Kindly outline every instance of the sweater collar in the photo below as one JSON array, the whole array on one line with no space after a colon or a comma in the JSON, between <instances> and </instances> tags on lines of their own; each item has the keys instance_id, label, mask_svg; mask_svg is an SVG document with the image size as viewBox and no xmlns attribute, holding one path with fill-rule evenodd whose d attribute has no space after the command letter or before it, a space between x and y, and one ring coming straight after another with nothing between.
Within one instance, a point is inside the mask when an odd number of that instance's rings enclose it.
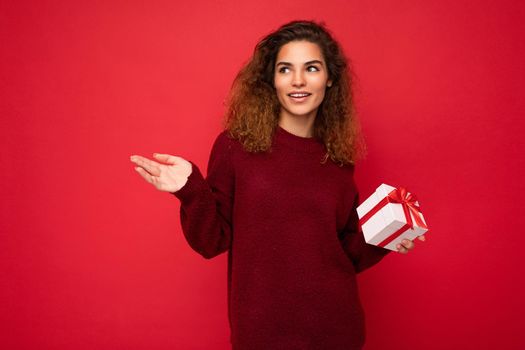
<instances>
[{"instance_id":1,"label":"sweater collar","mask_svg":"<svg viewBox=\"0 0 525 350\"><path fill-rule=\"evenodd\" d=\"M277 125L275 134L275 138L278 143L296 150L299 151L310 153L320 152L324 151L324 143L320 140L314 137L304 137L293 134L283 128L279 125Z\"/></svg>"}]
</instances>

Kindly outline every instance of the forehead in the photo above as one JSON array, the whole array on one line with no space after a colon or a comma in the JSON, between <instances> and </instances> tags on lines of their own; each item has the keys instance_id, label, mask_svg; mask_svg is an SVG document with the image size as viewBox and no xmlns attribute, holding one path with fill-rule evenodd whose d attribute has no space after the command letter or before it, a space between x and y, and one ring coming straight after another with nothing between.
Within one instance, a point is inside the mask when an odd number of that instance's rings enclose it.
<instances>
[{"instance_id":1,"label":"forehead","mask_svg":"<svg viewBox=\"0 0 525 350\"><path fill-rule=\"evenodd\" d=\"M276 64L280 61L284 61L294 63L301 63L306 62L317 59L324 62L323 56L320 48L317 44L307 41L292 41L282 46L279 51L277 55Z\"/></svg>"}]
</instances>

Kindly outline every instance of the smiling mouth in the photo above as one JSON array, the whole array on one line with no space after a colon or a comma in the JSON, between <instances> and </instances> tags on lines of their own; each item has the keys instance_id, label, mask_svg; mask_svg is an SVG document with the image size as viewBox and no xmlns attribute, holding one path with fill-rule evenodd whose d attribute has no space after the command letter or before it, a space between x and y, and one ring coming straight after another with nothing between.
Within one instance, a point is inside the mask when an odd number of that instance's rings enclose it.
<instances>
[{"instance_id":1,"label":"smiling mouth","mask_svg":"<svg viewBox=\"0 0 525 350\"><path fill-rule=\"evenodd\" d=\"M291 93L287 95L294 98L296 98L306 97L312 94L309 93Z\"/></svg>"},{"instance_id":2,"label":"smiling mouth","mask_svg":"<svg viewBox=\"0 0 525 350\"><path fill-rule=\"evenodd\" d=\"M299 102L306 100L311 94L309 93L292 93L287 95L291 98L292 98L292 100Z\"/></svg>"}]
</instances>

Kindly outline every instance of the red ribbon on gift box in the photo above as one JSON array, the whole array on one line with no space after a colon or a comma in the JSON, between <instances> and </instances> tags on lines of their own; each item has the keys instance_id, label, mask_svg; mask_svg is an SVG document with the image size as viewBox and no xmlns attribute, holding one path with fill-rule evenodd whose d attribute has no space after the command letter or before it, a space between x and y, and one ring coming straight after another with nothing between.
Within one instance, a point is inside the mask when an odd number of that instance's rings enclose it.
<instances>
[{"instance_id":1,"label":"red ribbon on gift box","mask_svg":"<svg viewBox=\"0 0 525 350\"><path fill-rule=\"evenodd\" d=\"M418 227L428 228L421 217L421 212L419 207L416 203L417 200L415 195L411 194L403 187L400 187L393 190L358 221L361 226L380 210L389 203L396 203L402 205L407 223L402 227L377 245L377 246L384 247L394 240L407 230L409 229L413 229L414 225L412 218L412 214Z\"/></svg>"}]
</instances>

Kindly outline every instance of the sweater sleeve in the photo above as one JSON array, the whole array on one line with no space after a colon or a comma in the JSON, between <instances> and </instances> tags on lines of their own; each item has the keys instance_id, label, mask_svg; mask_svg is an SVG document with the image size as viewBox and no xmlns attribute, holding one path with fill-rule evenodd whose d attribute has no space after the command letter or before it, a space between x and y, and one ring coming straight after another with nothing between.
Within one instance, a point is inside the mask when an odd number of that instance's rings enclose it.
<instances>
[{"instance_id":1,"label":"sweater sleeve","mask_svg":"<svg viewBox=\"0 0 525 350\"><path fill-rule=\"evenodd\" d=\"M181 201L180 212L181 225L185 238L191 247L205 258L210 259L228 250L231 246L232 234L232 216L234 184L234 172L231 157L231 140L227 137L226 132L222 132L215 140L210 154L206 180L199 169L192 161L192 171L183 187L172 194Z\"/></svg>"},{"instance_id":2,"label":"sweater sleeve","mask_svg":"<svg viewBox=\"0 0 525 350\"><path fill-rule=\"evenodd\" d=\"M383 257L393 251L366 243L364 236L359 226L359 219L356 209L358 205L358 194L356 194L352 210L349 219L340 238L343 247L347 255L351 260L354 266L356 273L359 273L379 262Z\"/></svg>"}]
</instances>

